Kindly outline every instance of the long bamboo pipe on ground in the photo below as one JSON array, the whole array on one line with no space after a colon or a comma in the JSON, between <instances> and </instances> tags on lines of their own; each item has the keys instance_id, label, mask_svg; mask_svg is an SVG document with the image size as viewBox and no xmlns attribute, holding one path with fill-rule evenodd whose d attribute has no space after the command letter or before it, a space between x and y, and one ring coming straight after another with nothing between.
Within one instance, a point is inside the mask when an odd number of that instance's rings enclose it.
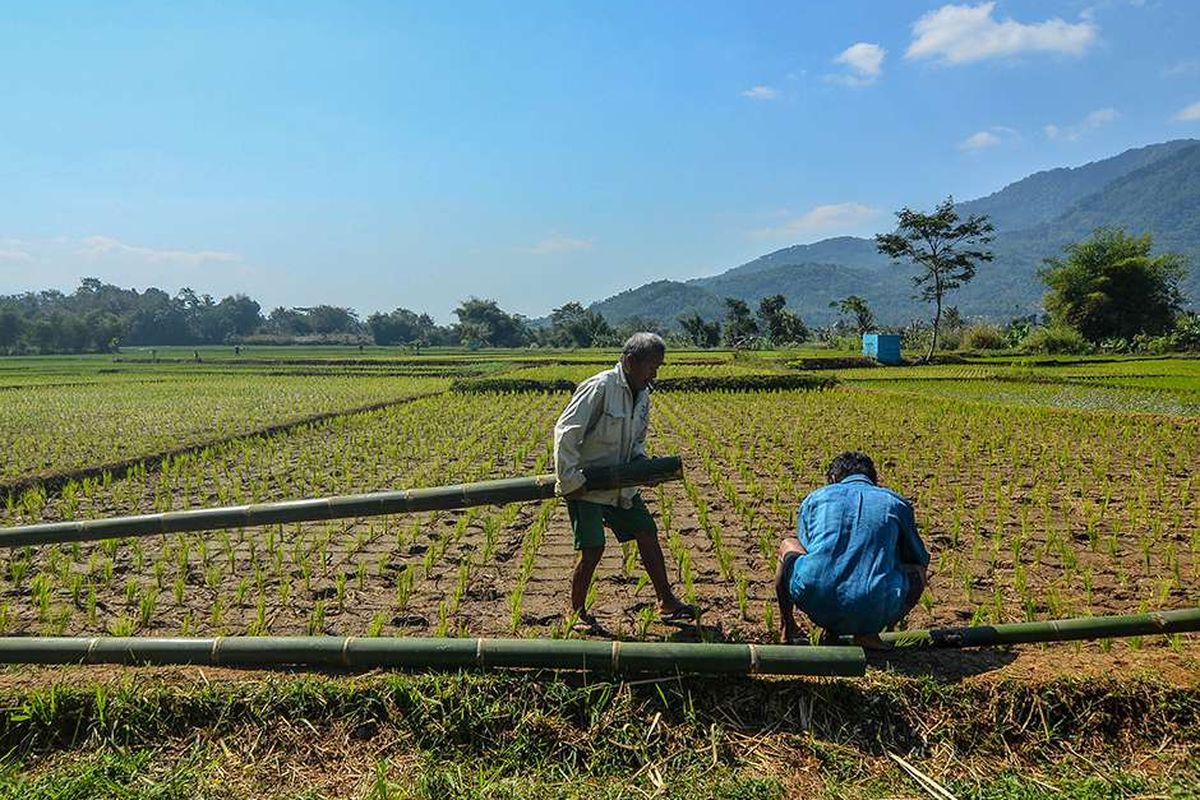
<instances>
[{"instance_id":1,"label":"long bamboo pipe on ground","mask_svg":"<svg viewBox=\"0 0 1200 800\"><path fill-rule=\"evenodd\" d=\"M902 631L881 634L881 639L898 647L929 648L955 648L1035 643L1180 633L1200 631L1200 608L1159 611L1129 615L1084 617L1045 621L966 627ZM840 637L839 642L850 642L852 637Z\"/></svg>"},{"instance_id":2,"label":"long bamboo pipe on ground","mask_svg":"<svg viewBox=\"0 0 1200 800\"><path fill-rule=\"evenodd\" d=\"M38 545L299 522L461 508L472 506L534 501L555 497L555 475L545 474L531 477L504 479L456 485L217 508L197 509L124 517L37 524L0 530L0 547ZM652 485L682 478L682 460L678 455L641 460L609 467L595 467L584 470L587 489L610 489L639 485Z\"/></svg>"},{"instance_id":3,"label":"long bamboo pipe on ground","mask_svg":"<svg viewBox=\"0 0 1200 800\"><path fill-rule=\"evenodd\" d=\"M689 673L860 676L865 673L865 654L860 647L803 647L778 645L632 642L581 640L387 637L253 637L236 636L196 639L124 637L0 637L0 664L90 664L223 666L245 668L292 667L365 669L390 668L459 669L470 668L528 668L584 670L606 673Z\"/></svg>"}]
</instances>

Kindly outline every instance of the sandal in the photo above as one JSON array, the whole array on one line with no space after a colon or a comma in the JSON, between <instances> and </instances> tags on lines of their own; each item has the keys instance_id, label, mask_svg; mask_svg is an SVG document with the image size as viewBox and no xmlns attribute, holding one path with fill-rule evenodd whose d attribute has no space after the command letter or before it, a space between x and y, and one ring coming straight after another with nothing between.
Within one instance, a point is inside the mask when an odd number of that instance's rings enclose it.
<instances>
[{"instance_id":1,"label":"sandal","mask_svg":"<svg viewBox=\"0 0 1200 800\"><path fill-rule=\"evenodd\" d=\"M660 621L665 623L680 622L696 622L699 616L699 612L697 608L689 604L684 603L669 612L664 612L660 614Z\"/></svg>"}]
</instances>

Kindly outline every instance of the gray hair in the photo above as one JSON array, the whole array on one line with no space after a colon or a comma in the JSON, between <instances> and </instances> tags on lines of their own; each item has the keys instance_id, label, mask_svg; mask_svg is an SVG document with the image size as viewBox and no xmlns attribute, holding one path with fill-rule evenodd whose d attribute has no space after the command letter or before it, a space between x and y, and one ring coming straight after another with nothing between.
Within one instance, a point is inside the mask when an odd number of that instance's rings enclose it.
<instances>
[{"instance_id":1,"label":"gray hair","mask_svg":"<svg viewBox=\"0 0 1200 800\"><path fill-rule=\"evenodd\" d=\"M627 339L622 348L622 358L629 358L635 361L642 362L653 356L660 358L665 357L666 346L662 337L655 333L649 332L636 332Z\"/></svg>"}]
</instances>

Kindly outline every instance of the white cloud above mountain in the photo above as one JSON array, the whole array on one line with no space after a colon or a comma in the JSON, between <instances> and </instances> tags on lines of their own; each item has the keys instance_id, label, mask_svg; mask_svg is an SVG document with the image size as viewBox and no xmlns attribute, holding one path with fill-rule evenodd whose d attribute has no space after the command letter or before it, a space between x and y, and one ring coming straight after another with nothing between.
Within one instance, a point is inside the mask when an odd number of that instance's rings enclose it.
<instances>
[{"instance_id":1,"label":"white cloud above mountain","mask_svg":"<svg viewBox=\"0 0 1200 800\"><path fill-rule=\"evenodd\" d=\"M158 249L128 244L108 236L97 235L86 237L81 240L83 247L81 254L91 256L108 256L115 255L135 258L144 261L154 263L195 265L214 262L219 263L239 262L242 258L236 254L222 251L204 250L193 251L183 250Z\"/></svg>"},{"instance_id":2,"label":"white cloud above mountain","mask_svg":"<svg viewBox=\"0 0 1200 800\"><path fill-rule=\"evenodd\" d=\"M947 5L923 15L912 27L913 38L906 52L906 58L915 60L932 59L942 64L956 65L1029 53L1053 53L1079 57L1099 39L1099 28L1088 18L1076 23L1069 23L1059 18L1031 23L1024 23L1009 19L998 20L993 17L996 2L986 2L978 5Z\"/></svg>"},{"instance_id":3,"label":"white cloud above mountain","mask_svg":"<svg viewBox=\"0 0 1200 800\"><path fill-rule=\"evenodd\" d=\"M1116 108L1109 107L1090 112L1080 122L1064 126L1056 124L1047 124L1043 129L1047 137L1052 140L1071 141L1077 141L1089 132L1109 124L1120 118L1120 113Z\"/></svg>"},{"instance_id":4,"label":"white cloud above mountain","mask_svg":"<svg viewBox=\"0 0 1200 800\"><path fill-rule=\"evenodd\" d=\"M750 231L753 239L769 239L804 236L816 234L828 235L855 231L880 216L878 210L856 202L818 205L799 215L790 215L782 224Z\"/></svg>"}]
</instances>

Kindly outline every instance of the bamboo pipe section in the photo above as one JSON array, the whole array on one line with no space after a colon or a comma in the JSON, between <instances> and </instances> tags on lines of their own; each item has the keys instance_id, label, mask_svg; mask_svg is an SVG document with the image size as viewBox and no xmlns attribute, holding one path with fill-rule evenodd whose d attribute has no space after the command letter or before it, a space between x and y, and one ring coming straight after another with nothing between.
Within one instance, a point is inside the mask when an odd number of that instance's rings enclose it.
<instances>
[{"instance_id":1,"label":"bamboo pipe section","mask_svg":"<svg viewBox=\"0 0 1200 800\"><path fill-rule=\"evenodd\" d=\"M462 508L471 506L533 501L555 497L555 475L545 474L530 477L494 480L445 486L206 509L197 509L124 517L37 524L0 530L0 547L13 547L265 525ZM586 489L611 489L639 485L652 485L682 478L682 460L678 455L641 460L613 466L585 468Z\"/></svg>"},{"instance_id":2,"label":"bamboo pipe section","mask_svg":"<svg viewBox=\"0 0 1200 800\"><path fill-rule=\"evenodd\" d=\"M1035 643L1195 632L1200 631L1200 608L1158 611L1139 614L1071 618L1049 621L881 633L882 640L898 647L929 648L956 648ZM850 642L851 637L840 637L839 642Z\"/></svg>"},{"instance_id":3,"label":"bamboo pipe section","mask_svg":"<svg viewBox=\"0 0 1200 800\"><path fill-rule=\"evenodd\" d=\"M778 645L632 642L577 640L400 637L396 638L350 637L231 637L205 638L79 637L0 637L0 664L57 664L192 665L249 668L289 667L371 669L377 668L478 669L512 668L582 670L615 674L640 673L766 674L832 676L860 676L865 674L865 654L860 647L802 647Z\"/></svg>"}]
</instances>

